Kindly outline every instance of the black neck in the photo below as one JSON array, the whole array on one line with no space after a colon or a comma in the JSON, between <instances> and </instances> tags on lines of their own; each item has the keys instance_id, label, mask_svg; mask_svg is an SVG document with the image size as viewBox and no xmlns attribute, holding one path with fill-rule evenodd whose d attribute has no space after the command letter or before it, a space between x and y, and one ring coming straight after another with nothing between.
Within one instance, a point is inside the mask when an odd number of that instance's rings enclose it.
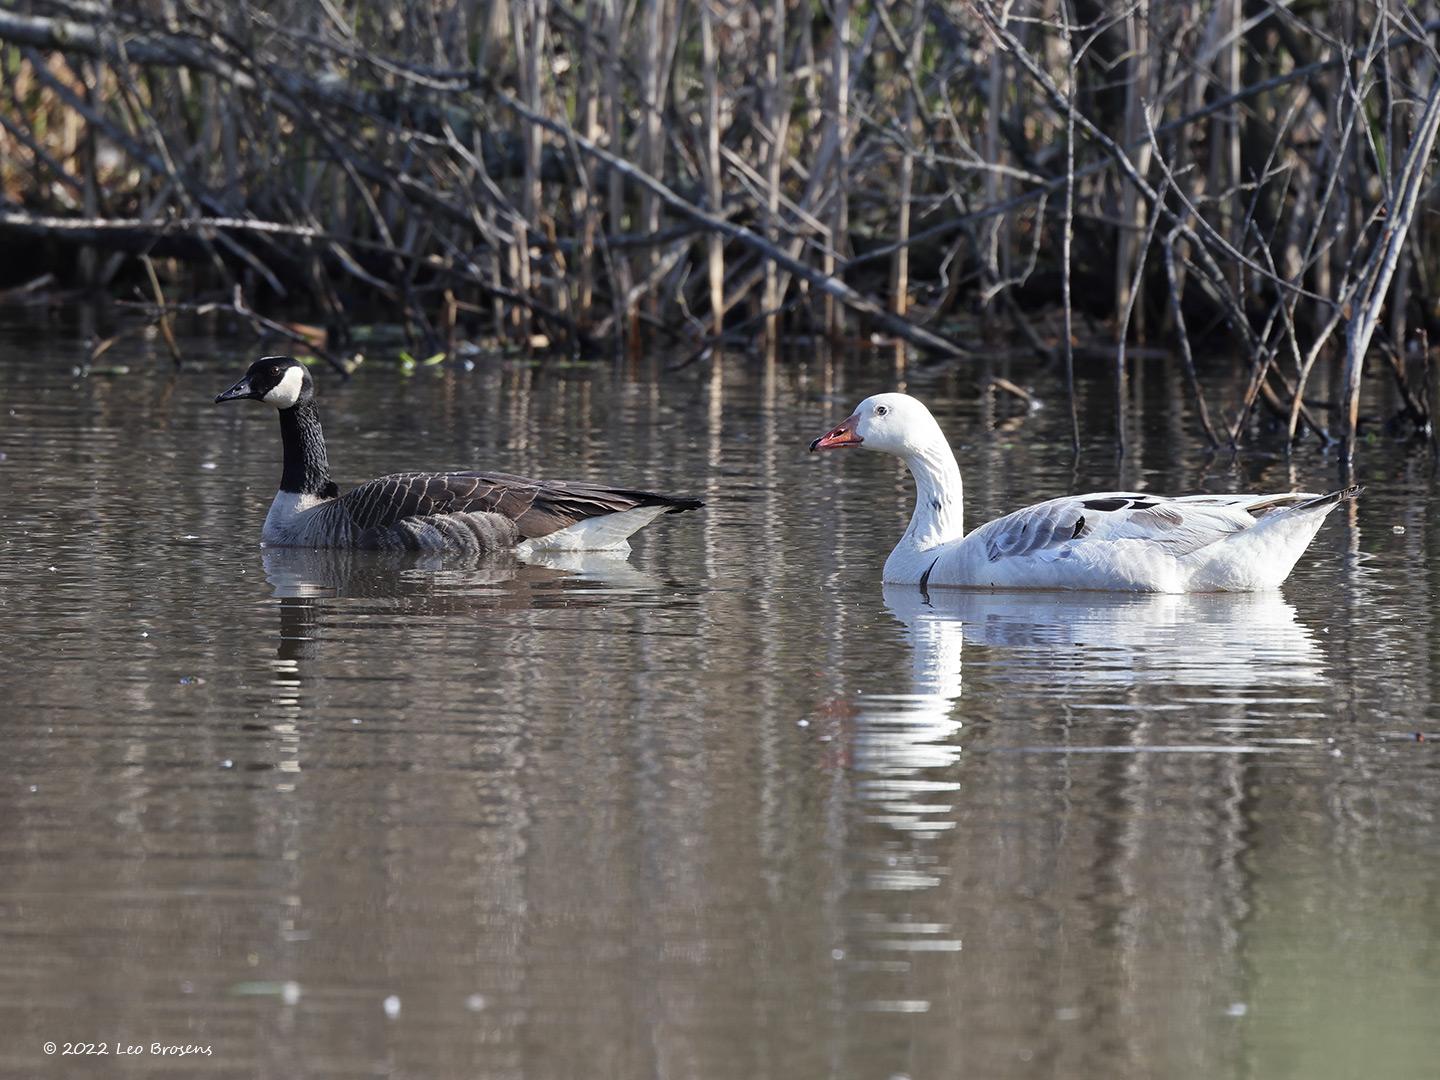
<instances>
[{"instance_id":1,"label":"black neck","mask_svg":"<svg viewBox=\"0 0 1440 1080\"><path fill-rule=\"evenodd\" d=\"M289 493L334 497L337 493L336 485L331 481L326 449L317 408L312 399L279 411L284 451L284 461L280 489Z\"/></svg>"}]
</instances>

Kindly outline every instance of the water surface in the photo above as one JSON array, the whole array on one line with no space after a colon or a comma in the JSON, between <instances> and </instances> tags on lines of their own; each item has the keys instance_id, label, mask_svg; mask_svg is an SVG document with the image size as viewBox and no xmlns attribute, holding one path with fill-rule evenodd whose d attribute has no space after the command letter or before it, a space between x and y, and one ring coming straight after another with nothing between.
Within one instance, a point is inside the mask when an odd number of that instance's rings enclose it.
<instances>
[{"instance_id":1,"label":"water surface","mask_svg":"<svg viewBox=\"0 0 1440 1080\"><path fill-rule=\"evenodd\" d=\"M411 467L478 467L642 485L706 498L706 510L661 521L639 536L629 560L465 564L260 549L257 534L278 473L279 438L269 409L209 404L260 350L242 337L187 339L183 372L143 342L117 349L128 375L77 374L85 348L67 323L27 318L0 329L0 639L5 763L0 773L0 1071L14 1076L150 1076L156 1060L46 1058L45 1041L207 1044L213 1054L164 1067L183 1075L508 1077L1416 1077L1434 1075L1434 1003L1440 996L1440 769L1435 698L1437 501L1427 456L1381 443L1360 463L1366 498L1332 516L1281 595L1171 597L882 590L878 569L910 511L904 471L880 455L807 455L804 445L868 393L896 385L891 360L806 356L772 367L740 356L673 374L666 358L545 368L503 359L406 375L376 363L348 386L319 374L331 459L342 482ZM1134 387L1134 453L1119 465L1105 446L1107 386L1082 385L1089 445L1072 469L1061 408L1026 417L983 393L969 373L909 378L951 432L966 476L970 523L1063 491L1139 486L1154 491L1331 488L1343 479L1331 457L1253 452L1234 462L1198 454L1178 381L1152 362Z\"/></svg>"}]
</instances>

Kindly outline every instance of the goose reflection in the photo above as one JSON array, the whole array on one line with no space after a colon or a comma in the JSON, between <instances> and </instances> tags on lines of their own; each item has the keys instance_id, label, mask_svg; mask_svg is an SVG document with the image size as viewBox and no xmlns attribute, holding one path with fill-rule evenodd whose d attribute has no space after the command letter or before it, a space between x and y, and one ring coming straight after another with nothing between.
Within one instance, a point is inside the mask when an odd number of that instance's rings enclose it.
<instances>
[{"instance_id":1,"label":"goose reflection","mask_svg":"<svg viewBox=\"0 0 1440 1080\"><path fill-rule=\"evenodd\" d=\"M462 564L437 557L409 558L401 554L333 549L267 548L261 552L265 575L278 602L277 681L298 681L299 662L319 655L326 618L335 611L334 600L363 601L366 615L385 609L419 607L423 613L450 614L464 606L476 604L475 591L513 581L521 564L511 554L485 559L467 560ZM444 587L466 581L472 588L455 591Z\"/></svg>"},{"instance_id":2,"label":"goose reflection","mask_svg":"<svg viewBox=\"0 0 1440 1080\"><path fill-rule=\"evenodd\" d=\"M1132 594L938 590L928 593L887 586L884 600L894 616L908 626L937 619L953 625L968 644L997 648L1008 681L1037 684L1026 688L1043 690L1047 681L1058 687L1095 689L1119 685L1196 683L1211 686L1312 683L1323 678L1323 663L1313 635L1280 593Z\"/></svg>"},{"instance_id":3,"label":"goose reflection","mask_svg":"<svg viewBox=\"0 0 1440 1080\"><path fill-rule=\"evenodd\" d=\"M852 697L849 757L853 770L852 802L858 888L851 890L853 943L847 955L862 1012L929 1012L935 986L943 984L939 958L921 961L922 953L960 953L964 929L955 924L953 885L976 847L994 841L956 829L965 818L965 755L961 745L966 706L962 698L962 652L969 645L973 703L979 713L993 714L988 697L1051 697L1116 704L1130 688L1161 687L1162 697L1186 685L1240 701L1243 687L1295 687L1324 681L1324 664L1314 636L1280 594L1162 595L933 591L900 586L884 588L884 606L900 627L909 655L909 687L877 693L866 687ZM990 781L974 776L977 793Z\"/></svg>"},{"instance_id":4,"label":"goose reflection","mask_svg":"<svg viewBox=\"0 0 1440 1080\"><path fill-rule=\"evenodd\" d=\"M891 615L903 626L910 659L910 684L907 691L866 692L855 696L849 758L855 774L853 791L859 815L859 888L849 894L860 909L853 914L854 948L847 951L862 1011L870 1013L922 1013L931 1005L913 990L912 960L922 952L958 952L963 944L937 899L927 895L949 875L943 846L936 841L956 826L961 722L956 713L962 689L963 623L931 608L922 592L911 587L885 588L884 601Z\"/></svg>"},{"instance_id":5,"label":"goose reflection","mask_svg":"<svg viewBox=\"0 0 1440 1080\"><path fill-rule=\"evenodd\" d=\"M914 588L886 588L885 602L892 615L904 625L912 660L910 692L866 694L859 700L857 723L851 749L854 766L865 778L858 784L858 793L871 807L870 819L922 837L953 827L946 795L959 785L941 777L961 752L955 740L962 724L952 714L961 693L962 623L937 613Z\"/></svg>"},{"instance_id":6,"label":"goose reflection","mask_svg":"<svg viewBox=\"0 0 1440 1080\"><path fill-rule=\"evenodd\" d=\"M622 557L603 553L547 553L520 560L510 551L484 557L424 556L337 549L263 548L262 566L278 605L277 663L284 678L294 679L295 663L318 654L327 618L336 615L335 599L354 602L344 605L347 618L401 614L408 619L452 618L492 611L520 611L605 601L618 595L642 593L660 588L660 582Z\"/></svg>"},{"instance_id":7,"label":"goose reflection","mask_svg":"<svg viewBox=\"0 0 1440 1080\"><path fill-rule=\"evenodd\" d=\"M1323 662L1313 635L1279 593L1134 595L946 590L927 593L908 586L885 586L885 608L903 626L911 657L910 692L864 693L857 698L851 756L860 779L856 791L869 810L868 819L923 838L952 828L954 806L945 796L959 787L948 771L960 758L958 702L962 693L962 651L964 644L986 648L987 669L1008 684L1024 684L1028 693L1055 694L1146 685L1187 684L1213 688L1320 683L1324 678Z\"/></svg>"},{"instance_id":8,"label":"goose reflection","mask_svg":"<svg viewBox=\"0 0 1440 1080\"><path fill-rule=\"evenodd\" d=\"M657 580L622 557L600 553L547 553L520 560L511 551L488 557L421 556L337 549L265 548L262 552L263 571L277 603L278 631L274 659L270 661L270 730L293 735L302 710L302 678L307 662L320 657L328 636L368 632L395 635L395 652L410 646L395 624L401 618L407 627L498 612L519 612L610 601L619 595L648 593L661 587ZM298 771L298 749L288 747L283 767Z\"/></svg>"},{"instance_id":9,"label":"goose reflection","mask_svg":"<svg viewBox=\"0 0 1440 1080\"><path fill-rule=\"evenodd\" d=\"M512 601L522 598L527 587L573 581L594 583L631 591L658 587L656 579L621 556L602 552L540 552L521 560L510 550L472 558L336 549L275 548L262 549L263 569L277 599L325 597L388 598L423 595L446 597L448 588L517 584ZM499 606L526 607L525 602Z\"/></svg>"}]
</instances>

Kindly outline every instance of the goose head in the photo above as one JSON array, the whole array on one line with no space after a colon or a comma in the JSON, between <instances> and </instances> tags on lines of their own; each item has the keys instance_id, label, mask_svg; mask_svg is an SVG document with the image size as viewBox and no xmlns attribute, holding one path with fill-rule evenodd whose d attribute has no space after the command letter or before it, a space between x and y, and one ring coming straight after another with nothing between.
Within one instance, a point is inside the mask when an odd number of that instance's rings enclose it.
<instances>
[{"instance_id":1,"label":"goose head","mask_svg":"<svg viewBox=\"0 0 1440 1080\"><path fill-rule=\"evenodd\" d=\"M214 399L216 403L246 399L259 400L282 411L314 397L314 385L308 370L294 358L283 356L262 357L252 364L242 379Z\"/></svg>"},{"instance_id":2,"label":"goose head","mask_svg":"<svg viewBox=\"0 0 1440 1080\"><path fill-rule=\"evenodd\" d=\"M810 451L816 451L858 446L866 449L882 451L906 459L945 440L938 424L924 404L917 399L902 393L882 393L867 398L858 405L851 416L810 444Z\"/></svg>"}]
</instances>

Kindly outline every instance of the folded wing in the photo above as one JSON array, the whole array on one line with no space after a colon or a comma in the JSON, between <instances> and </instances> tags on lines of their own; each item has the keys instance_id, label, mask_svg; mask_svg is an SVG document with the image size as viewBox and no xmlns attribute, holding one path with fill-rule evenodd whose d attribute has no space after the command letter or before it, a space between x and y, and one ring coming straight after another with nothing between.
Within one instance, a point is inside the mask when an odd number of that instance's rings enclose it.
<instances>
[{"instance_id":1,"label":"folded wing","mask_svg":"<svg viewBox=\"0 0 1440 1080\"><path fill-rule=\"evenodd\" d=\"M1152 542L1175 557L1191 553L1253 526L1262 513L1314 497L1306 493L1282 496L1231 495L1170 499L1134 493L1118 492L1065 497L1040 503L994 520L977 530L977 541L982 539L989 561L1020 557L1056 557L1070 545L1128 541Z\"/></svg>"},{"instance_id":2,"label":"folded wing","mask_svg":"<svg viewBox=\"0 0 1440 1080\"><path fill-rule=\"evenodd\" d=\"M698 508L701 501L629 489L611 488L576 482L539 481L502 473L480 472L408 473L388 475L358 486L341 497L340 502L358 530L388 529L407 519L454 514L496 514L513 522L522 540L542 537L591 518L652 505L676 512Z\"/></svg>"}]
</instances>

